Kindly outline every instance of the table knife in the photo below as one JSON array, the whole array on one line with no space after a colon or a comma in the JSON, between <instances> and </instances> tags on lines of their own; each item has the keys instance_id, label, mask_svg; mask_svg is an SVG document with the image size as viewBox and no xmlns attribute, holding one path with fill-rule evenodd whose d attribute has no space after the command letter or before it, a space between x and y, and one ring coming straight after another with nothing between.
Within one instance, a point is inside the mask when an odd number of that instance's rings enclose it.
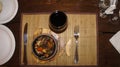
<instances>
[{"instance_id":1,"label":"table knife","mask_svg":"<svg viewBox=\"0 0 120 67\"><path fill-rule=\"evenodd\" d=\"M27 32L28 28L28 23L26 23L24 27L23 39L24 41L24 55L23 59L24 65L27 65L27 34L28 36Z\"/></svg>"}]
</instances>

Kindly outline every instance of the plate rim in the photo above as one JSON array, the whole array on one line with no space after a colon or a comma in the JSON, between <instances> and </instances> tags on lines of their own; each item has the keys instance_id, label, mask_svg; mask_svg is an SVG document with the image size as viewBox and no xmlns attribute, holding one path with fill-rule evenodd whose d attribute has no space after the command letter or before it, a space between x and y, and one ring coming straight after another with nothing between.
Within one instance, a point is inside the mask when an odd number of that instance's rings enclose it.
<instances>
[{"instance_id":1,"label":"plate rim","mask_svg":"<svg viewBox=\"0 0 120 67\"><path fill-rule=\"evenodd\" d=\"M2 30L5 30L10 38L11 40L12 38L11 42L11 46L12 44L9 55L3 58L6 58L1 60L0 61L0 65L2 65L9 61L12 57L14 54L16 45L15 47L15 38L11 30L7 27L3 25L0 25L0 30L2 27Z\"/></svg>"},{"instance_id":2,"label":"plate rim","mask_svg":"<svg viewBox=\"0 0 120 67\"><path fill-rule=\"evenodd\" d=\"M50 59L54 58L57 53L59 48L58 45L57 41L53 35L45 33L43 33L41 34L34 39L33 40L31 48L32 48L32 52L36 58L37 57L39 60L43 61L52 60ZM56 45L55 45L57 49L55 51L52 56L47 59L41 59L34 53L33 46L35 44L33 44L35 40L39 38L40 37L42 36L47 36L53 39Z\"/></svg>"}]
</instances>

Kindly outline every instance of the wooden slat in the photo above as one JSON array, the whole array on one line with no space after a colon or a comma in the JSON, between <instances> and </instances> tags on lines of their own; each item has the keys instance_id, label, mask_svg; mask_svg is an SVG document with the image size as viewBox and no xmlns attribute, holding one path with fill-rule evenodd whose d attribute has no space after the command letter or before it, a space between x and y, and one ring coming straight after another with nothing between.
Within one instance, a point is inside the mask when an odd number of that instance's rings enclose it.
<instances>
[{"instance_id":1,"label":"wooden slat","mask_svg":"<svg viewBox=\"0 0 120 67\"><path fill-rule=\"evenodd\" d=\"M33 35L36 29L37 30L38 28L42 28L49 29L48 22L49 24L49 15L51 14L46 14L42 13L44 14L23 14L22 21L22 32L23 32L24 26L27 21L28 25L28 40L27 51L28 65L65 65L65 66L69 65L73 66L80 65L97 65L97 39L96 22L96 15L94 14L67 14L68 20L68 27L65 32L64 32L60 34L57 34L61 37L64 38L65 42L66 42L70 39L72 39L72 43L71 54L72 55L68 56L64 53L63 55L59 56L57 55L54 59L53 61L43 64L40 63L37 59L32 53L31 44L32 46L33 39ZM78 49L79 47L79 62L78 64L74 64L74 59L73 61L75 49L75 40L73 36L74 31L74 27L75 25L79 25L80 27L80 32L79 45ZM23 43L22 41L21 54L21 65L23 62ZM23 33L22 34L23 37Z\"/></svg>"}]
</instances>

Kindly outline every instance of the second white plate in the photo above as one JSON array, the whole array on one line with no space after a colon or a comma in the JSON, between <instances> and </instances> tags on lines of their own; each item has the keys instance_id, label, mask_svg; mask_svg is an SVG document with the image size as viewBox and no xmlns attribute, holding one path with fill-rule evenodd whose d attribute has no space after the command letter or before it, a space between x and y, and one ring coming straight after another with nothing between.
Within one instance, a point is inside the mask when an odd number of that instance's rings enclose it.
<instances>
[{"instance_id":1,"label":"second white plate","mask_svg":"<svg viewBox=\"0 0 120 67\"><path fill-rule=\"evenodd\" d=\"M15 39L12 32L11 33L10 29L3 25L0 25L0 65L1 65L9 61L11 57L12 57L15 50Z\"/></svg>"}]
</instances>

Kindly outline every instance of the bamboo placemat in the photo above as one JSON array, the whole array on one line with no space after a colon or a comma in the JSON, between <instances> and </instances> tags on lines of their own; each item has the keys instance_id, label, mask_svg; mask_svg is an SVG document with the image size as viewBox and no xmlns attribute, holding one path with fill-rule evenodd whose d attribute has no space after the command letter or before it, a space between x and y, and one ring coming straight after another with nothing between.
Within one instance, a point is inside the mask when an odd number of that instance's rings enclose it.
<instances>
[{"instance_id":1,"label":"bamboo placemat","mask_svg":"<svg viewBox=\"0 0 120 67\"><path fill-rule=\"evenodd\" d=\"M72 55L68 56L64 53L60 56L54 57L56 58L52 61L44 64L39 63L37 59L32 53L31 44L32 46L33 38L33 33L34 33L36 29L40 28L44 28L49 29L48 22L49 24L49 15L51 14L47 14L43 13L41 14L23 14L22 17L22 22L21 29L22 27L21 36L22 36L21 41L22 41L21 46L21 64L23 64L23 51L24 53L23 48L24 48L23 45L23 31L25 23L28 23L28 38L27 51L28 65L56 65L60 66L59 65L69 66L86 65L97 65L97 38L96 21L96 14L67 14L68 20L68 27L65 32L64 32L60 34L59 35L59 36L64 38L65 42L66 42L70 39L72 39L72 43L71 54ZM79 52L79 62L78 64L74 64L74 59L73 61L74 57L75 47L75 40L73 36L74 28L75 25L79 25L80 29L79 48L78 46Z\"/></svg>"}]
</instances>

